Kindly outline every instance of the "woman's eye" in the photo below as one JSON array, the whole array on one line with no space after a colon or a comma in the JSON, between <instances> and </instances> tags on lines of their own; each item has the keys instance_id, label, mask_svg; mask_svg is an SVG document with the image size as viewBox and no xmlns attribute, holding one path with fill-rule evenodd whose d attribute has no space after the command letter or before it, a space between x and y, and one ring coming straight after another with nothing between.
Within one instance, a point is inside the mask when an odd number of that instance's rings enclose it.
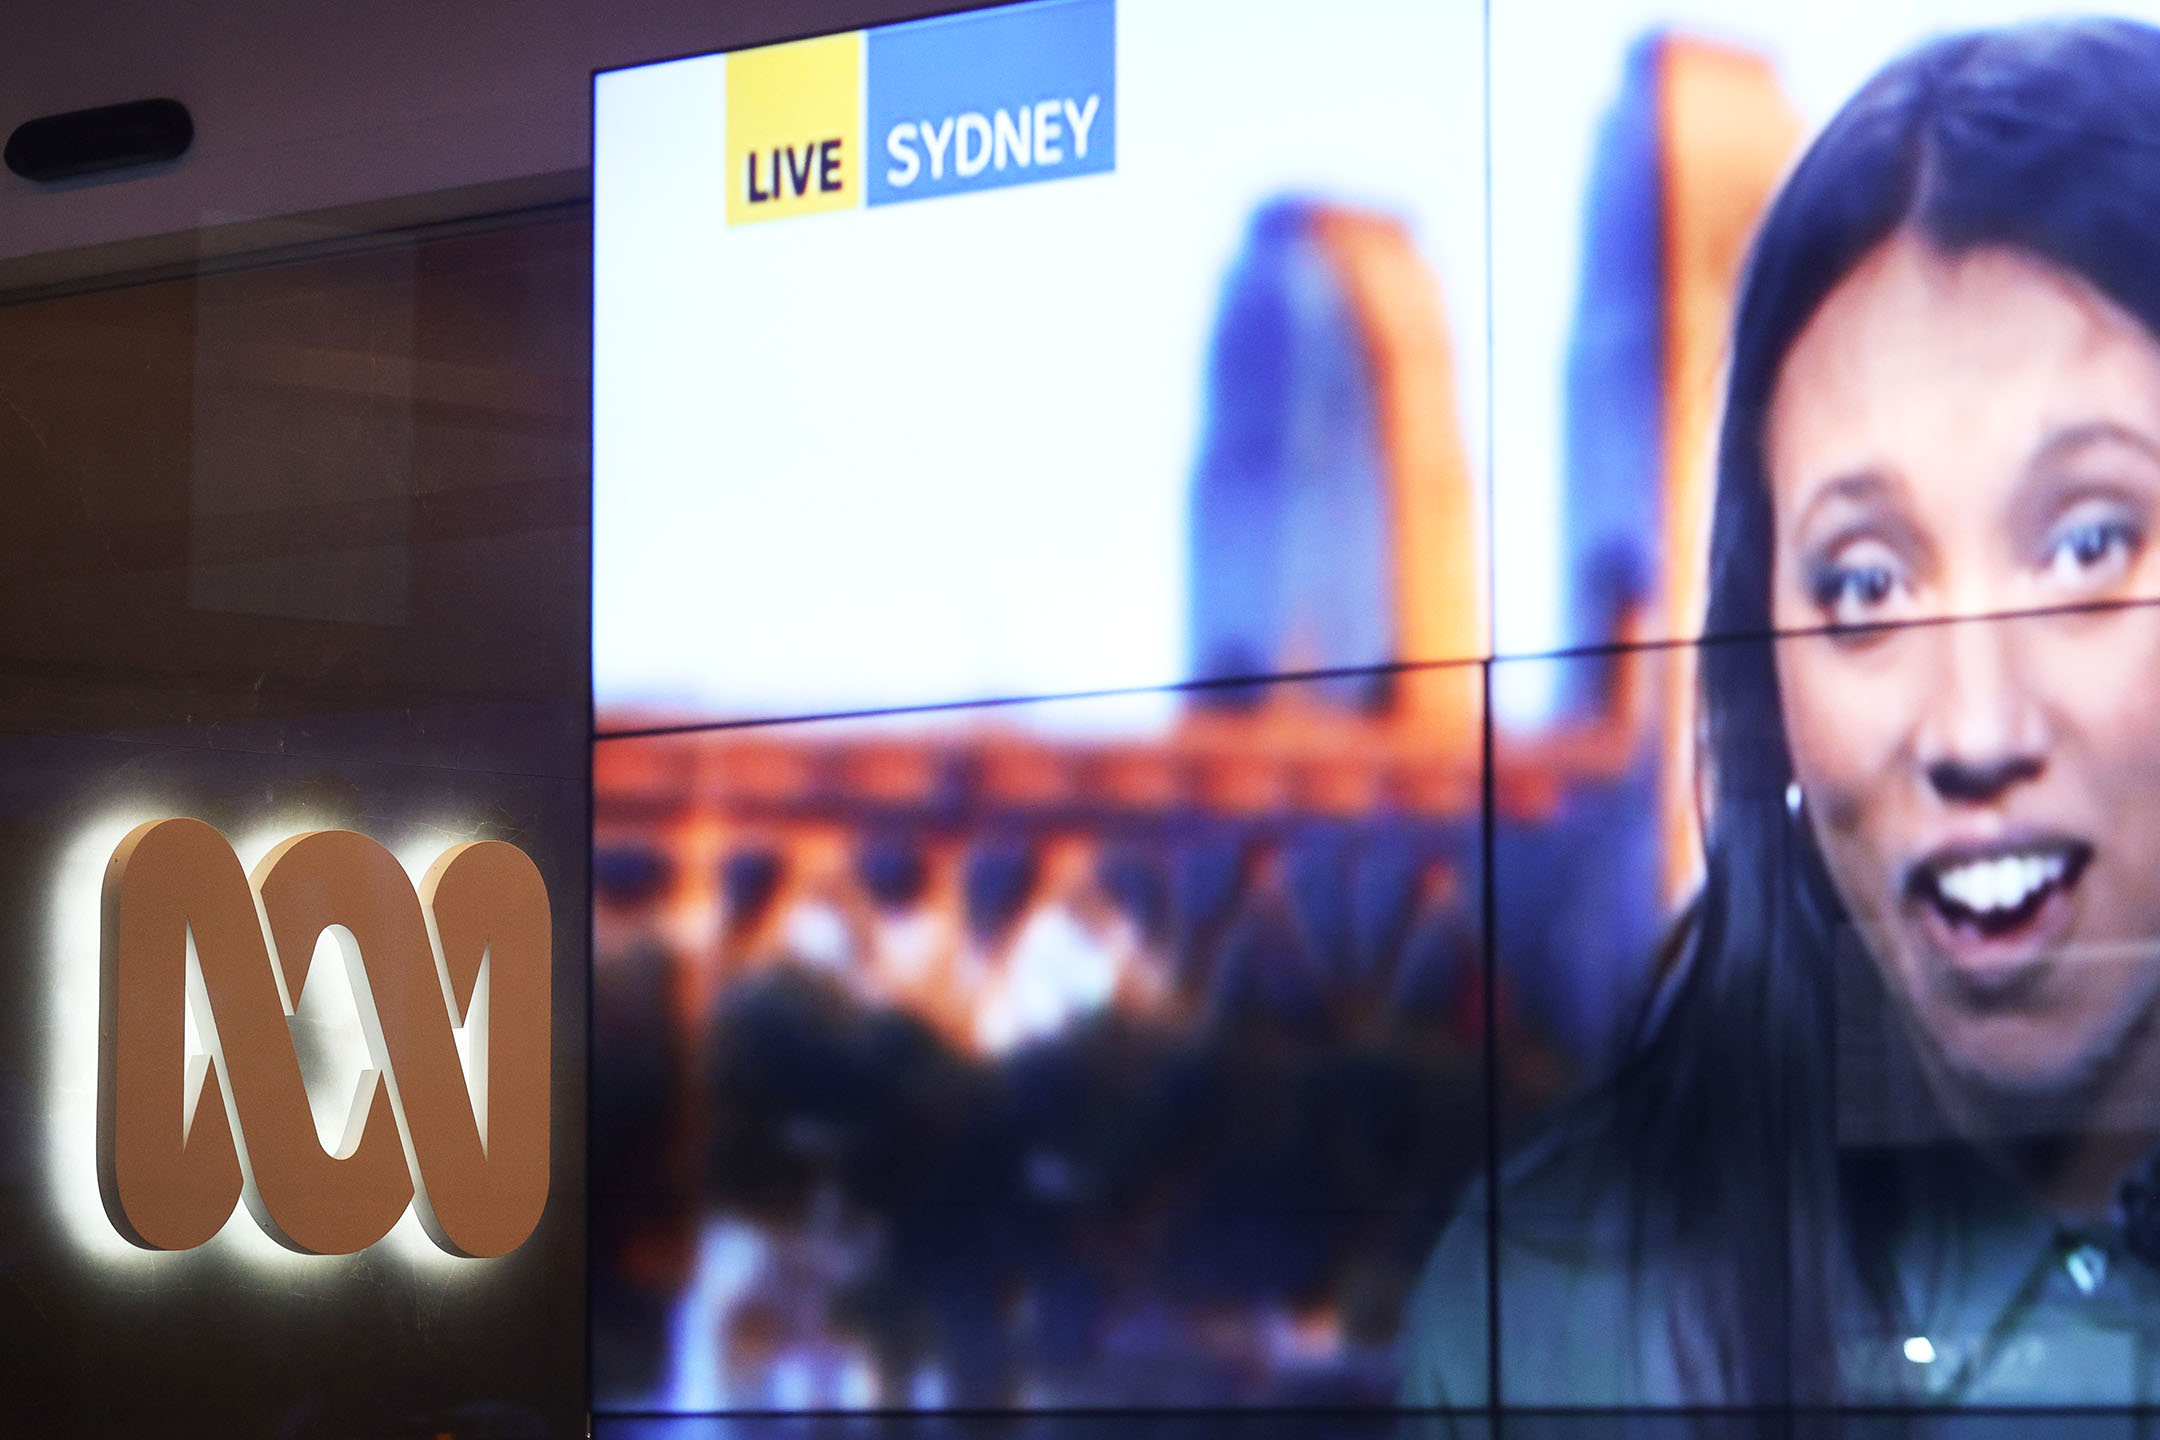
<instances>
[{"instance_id":1,"label":"woman's eye","mask_svg":"<svg viewBox=\"0 0 2160 1440\"><path fill-rule=\"evenodd\" d=\"M2047 579L2058 587L2074 590L2088 590L2111 580L2125 570L2143 541L2137 529L2123 520L2110 518L2090 520L2064 527L2053 538L2045 558Z\"/></svg>"},{"instance_id":2,"label":"woman's eye","mask_svg":"<svg viewBox=\"0 0 2160 1440\"><path fill-rule=\"evenodd\" d=\"M1892 557L1870 545L1858 553L1821 564L1810 577L1811 598L1829 626L1838 627L1863 625L1883 620L1888 606L1906 587L1903 573Z\"/></svg>"}]
</instances>

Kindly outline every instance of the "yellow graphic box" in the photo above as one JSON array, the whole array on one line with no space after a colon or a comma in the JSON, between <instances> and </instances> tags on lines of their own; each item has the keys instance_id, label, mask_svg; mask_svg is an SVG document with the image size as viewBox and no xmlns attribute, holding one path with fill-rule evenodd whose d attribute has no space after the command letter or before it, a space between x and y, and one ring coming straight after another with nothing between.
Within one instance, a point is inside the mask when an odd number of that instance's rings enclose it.
<instances>
[{"instance_id":1,"label":"yellow graphic box","mask_svg":"<svg viewBox=\"0 0 2160 1440\"><path fill-rule=\"evenodd\" d=\"M850 208L861 204L863 165L861 150L863 35L852 32L729 54L725 82L726 221L730 225Z\"/></svg>"}]
</instances>

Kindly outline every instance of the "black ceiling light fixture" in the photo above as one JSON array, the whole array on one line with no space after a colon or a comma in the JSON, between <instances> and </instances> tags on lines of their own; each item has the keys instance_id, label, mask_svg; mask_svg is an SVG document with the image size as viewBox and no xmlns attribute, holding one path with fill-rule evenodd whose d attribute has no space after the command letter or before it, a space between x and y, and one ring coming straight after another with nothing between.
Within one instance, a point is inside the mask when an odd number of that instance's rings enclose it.
<instances>
[{"instance_id":1,"label":"black ceiling light fixture","mask_svg":"<svg viewBox=\"0 0 2160 1440\"><path fill-rule=\"evenodd\" d=\"M86 175L173 160L188 150L195 132L189 110L176 99L157 98L38 117L18 125L6 143L4 157L7 168L26 179L49 183Z\"/></svg>"}]
</instances>

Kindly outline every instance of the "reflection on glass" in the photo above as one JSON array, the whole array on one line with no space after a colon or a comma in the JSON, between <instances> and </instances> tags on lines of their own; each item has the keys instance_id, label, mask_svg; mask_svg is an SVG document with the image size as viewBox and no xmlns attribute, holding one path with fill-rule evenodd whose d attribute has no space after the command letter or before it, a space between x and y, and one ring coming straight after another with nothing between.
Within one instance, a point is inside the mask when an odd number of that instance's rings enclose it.
<instances>
[{"instance_id":1,"label":"reflection on glass","mask_svg":"<svg viewBox=\"0 0 2160 1440\"><path fill-rule=\"evenodd\" d=\"M1669 660L1696 675L1698 756L1666 754L1664 788L1701 794L1701 874L1646 968L1617 1063L1510 1162L1491 1208L1499 1238L1499 1400L1519 1405L2135 1405L2160 1396L2160 714L2160 621L2151 535L2160 488L2160 166L2160 30L2099 20L2023 25L1931 42L1880 71L1809 147L1765 213L1736 302L1708 555L1706 645ZM1484 1238L1461 1224L1440 1240L1410 1326L1404 1397L1436 1406L1482 1391L1487 1357L1469 1320L1486 1297L1471 1261ZM1502 979L1510 973L1507 910L1535 892L1503 844L1495 877Z\"/></svg>"}]
</instances>

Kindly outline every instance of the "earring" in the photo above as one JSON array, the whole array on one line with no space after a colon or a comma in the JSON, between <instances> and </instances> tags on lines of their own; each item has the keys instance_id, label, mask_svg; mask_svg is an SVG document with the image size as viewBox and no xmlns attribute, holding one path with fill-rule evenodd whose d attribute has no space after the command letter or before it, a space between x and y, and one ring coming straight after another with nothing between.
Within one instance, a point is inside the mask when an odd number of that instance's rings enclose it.
<instances>
[{"instance_id":1,"label":"earring","mask_svg":"<svg viewBox=\"0 0 2160 1440\"><path fill-rule=\"evenodd\" d=\"M1789 816L1797 818L1800 814L1804 801L1804 795L1798 782L1795 780L1788 783L1784 793L1784 800Z\"/></svg>"}]
</instances>

